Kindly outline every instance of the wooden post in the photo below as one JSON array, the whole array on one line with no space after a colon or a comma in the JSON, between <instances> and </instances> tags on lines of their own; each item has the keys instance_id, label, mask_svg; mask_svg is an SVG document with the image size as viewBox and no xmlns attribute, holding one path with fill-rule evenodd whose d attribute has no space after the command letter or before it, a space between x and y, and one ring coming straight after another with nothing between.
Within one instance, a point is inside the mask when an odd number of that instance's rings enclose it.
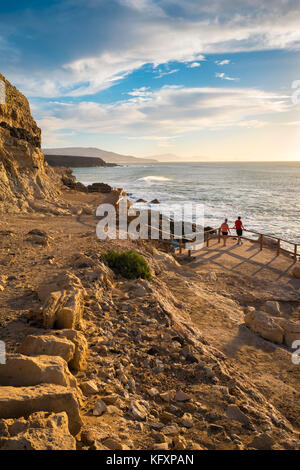
<instances>
[{"instance_id":1,"label":"wooden post","mask_svg":"<svg viewBox=\"0 0 300 470\"><path fill-rule=\"evenodd\" d=\"M263 234L260 234L260 251L262 251L263 247Z\"/></svg>"},{"instance_id":2,"label":"wooden post","mask_svg":"<svg viewBox=\"0 0 300 470\"><path fill-rule=\"evenodd\" d=\"M295 244L294 247L294 263L298 262L297 261L297 244Z\"/></svg>"},{"instance_id":3,"label":"wooden post","mask_svg":"<svg viewBox=\"0 0 300 470\"><path fill-rule=\"evenodd\" d=\"M182 254L182 240L180 237L179 244L179 253Z\"/></svg>"},{"instance_id":4,"label":"wooden post","mask_svg":"<svg viewBox=\"0 0 300 470\"><path fill-rule=\"evenodd\" d=\"M279 256L280 252L280 239L278 239L277 242L277 256Z\"/></svg>"},{"instance_id":5,"label":"wooden post","mask_svg":"<svg viewBox=\"0 0 300 470\"><path fill-rule=\"evenodd\" d=\"M221 239L221 228L219 228L218 231L218 243L220 243Z\"/></svg>"},{"instance_id":6,"label":"wooden post","mask_svg":"<svg viewBox=\"0 0 300 470\"><path fill-rule=\"evenodd\" d=\"M188 250L188 257L191 257L191 250Z\"/></svg>"},{"instance_id":7,"label":"wooden post","mask_svg":"<svg viewBox=\"0 0 300 470\"><path fill-rule=\"evenodd\" d=\"M210 240L209 235L210 235L208 231L207 233L207 247L209 247L209 238Z\"/></svg>"}]
</instances>

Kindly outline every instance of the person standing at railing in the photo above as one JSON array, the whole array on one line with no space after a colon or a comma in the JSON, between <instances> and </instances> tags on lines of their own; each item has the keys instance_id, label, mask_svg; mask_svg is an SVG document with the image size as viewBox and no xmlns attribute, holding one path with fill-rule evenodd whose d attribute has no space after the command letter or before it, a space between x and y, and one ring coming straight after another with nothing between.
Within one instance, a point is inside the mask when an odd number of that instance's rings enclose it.
<instances>
[{"instance_id":1,"label":"person standing at railing","mask_svg":"<svg viewBox=\"0 0 300 470\"><path fill-rule=\"evenodd\" d=\"M220 228L221 230L223 241L223 246L226 246L226 243L230 229L228 223L228 219L226 218L224 222L222 224Z\"/></svg>"},{"instance_id":2,"label":"person standing at railing","mask_svg":"<svg viewBox=\"0 0 300 470\"><path fill-rule=\"evenodd\" d=\"M238 241L237 244L240 245L242 244L241 237L242 237L244 228L243 223L240 216L239 215L236 221L235 220L235 225L234 227L236 231L238 237Z\"/></svg>"}]
</instances>

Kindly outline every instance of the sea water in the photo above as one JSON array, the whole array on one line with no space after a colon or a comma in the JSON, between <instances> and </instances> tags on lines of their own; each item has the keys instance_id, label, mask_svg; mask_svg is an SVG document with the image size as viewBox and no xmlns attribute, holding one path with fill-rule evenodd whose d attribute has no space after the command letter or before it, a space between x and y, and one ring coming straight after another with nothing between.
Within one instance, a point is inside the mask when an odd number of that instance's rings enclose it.
<instances>
[{"instance_id":1,"label":"sea water","mask_svg":"<svg viewBox=\"0 0 300 470\"><path fill-rule=\"evenodd\" d=\"M85 184L90 184L94 182L105 182L114 187L123 187L129 194L136 207L151 207L165 212L171 205L193 202L204 205L205 225L218 228L226 216L231 227L237 217L241 215L245 228L300 243L300 162L293 163L128 163L118 167L106 168L77 168L73 171L78 180ZM157 197L161 204L154 206L148 203ZM148 202L142 205L135 202L140 198Z\"/></svg>"}]
</instances>

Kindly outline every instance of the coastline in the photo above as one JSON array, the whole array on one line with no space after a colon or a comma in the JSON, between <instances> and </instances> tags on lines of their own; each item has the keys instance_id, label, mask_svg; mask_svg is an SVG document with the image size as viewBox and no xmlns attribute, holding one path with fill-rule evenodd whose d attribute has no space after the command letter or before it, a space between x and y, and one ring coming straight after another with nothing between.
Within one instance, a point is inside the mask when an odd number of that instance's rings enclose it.
<instances>
[{"instance_id":1,"label":"coastline","mask_svg":"<svg viewBox=\"0 0 300 470\"><path fill-rule=\"evenodd\" d=\"M296 243L292 241L283 239L279 237L265 233L263 235L263 242L260 242L259 237L261 237L261 232L246 230L247 234L246 239L254 243L260 243L264 246L268 246L273 249L278 251L278 245L277 241L281 239L281 247L280 249L283 254L296 260L298 255L300 261L300 243L297 251L297 255L295 258L295 249L290 246ZM123 188L111 188L115 191L119 191L120 195L128 201L128 207L134 209L136 212L136 216L138 216L140 212L145 210L149 213L148 220L150 221L152 212L159 213L159 217L165 217L164 213L159 209L160 203L157 198L154 203L146 201L138 202L138 196L134 196L134 193L127 194ZM204 243L207 242L207 238L217 237L218 233L219 227L213 227L204 225L203 229L204 233L203 236ZM180 240L178 239L173 243L169 244L169 248L165 242L165 249L173 251L179 249ZM195 231L202 230L202 226L192 223L188 223L189 228L188 233L195 233ZM171 236L174 236L174 228L175 218L166 217L170 222ZM183 226L187 222L181 219L176 219L176 223L182 223ZM160 224L160 238L163 238L161 228L161 221ZM188 240L183 235L183 241L185 244ZM108 186L106 183L94 183ZM231 238L236 239L236 235L231 235ZM74 171L70 167L70 171Z\"/></svg>"},{"instance_id":2,"label":"coastline","mask_svg":"<svg viewBox=\"0 0 300 470\"><path fill-rule=\"evenodd\" d=\"M117 447L121 450L200 450L250 448L256 445L255 435L263 435L267 422L275 445L286 449L286 440L294 437L291 426L298 426L299 404L294 395L298 382L298 368L290 363L290 348L266 340L243 325L248 306L260 311L270 300L279 302L282 318L289 321L300 301L300 284L297 291L287 284L236 272L229 272L211 261L197 265L180 262L142 241L122 240L99 241L95 236L96 217L93 212L100 202L117 201L122 192L106 193L85 193L66 188L62 193L62 199L75 207L94 207L90 214L84 210L72 215L42 216L38 214L28 214L21 217L9 216L6 220L7 235L2 235L1 253L15 253L13 261L1 258L5 308L1 313L1 339L5 339L9 358L15 357L27 338L45 337L50 342L60 338L64 331L43 323L52 293L67 290L69 296L80 292L81 300L76 315L77 321L72 330L81 343L81 370L72 372L74 386L67 393L76 401L79 393L81 406L72 408L71 424L76 411L80 416L80 431L71 427L67 438L61 440L60 449L107 450ZM110 249L133 249L145 257L155 275L153 281L129 280L114 275L101 261L101 253ZM250 429L241 422L229 418L232 406L244 413L251 424ZM0 374L0 402L11 403L6 391L12 394L14 386L7 387ZM52 389L54 394L62 391L53 385L31 385L32 394ZM289 368L289 386L283 401L277 392L278 382L283 385ZM218 413L218 423L226 432L221 432L216 445L212 413ZM27 235L33 229L39 230L45 244L39 245ZM257 377L257 368L278 379L276 384ZM66 402L61 400L61 408L55 407L56 413L66 410ZM17 419L11 406L5 417ZM0 445L8 445L11 437L2 438ZM270 363L270 347L277 360ZM237 433L239 437L239 443L229 436ZM285 438L281 437L283 421L285 425ZM18 385L25 378L19 372ZM236 354L237 341L242 354ZM237 334L242 327L243 337ZM40 427L44 418L40 415ZM28 366L32 360L28 355Z\"/></svg>"},{"instance_id":3,"label":"coastline","mask_svg":"<svg viewBox=\"0 0 300 470\"><path fill-rule=\"evenodd\" d=\"M143 239L98 238L96 209L102 204L116 204L127 194L121 189L113 190L109 184L92 182L86 187L75 179L68 169L54 170L45 163L41 145L41 132L34 122L27 99L6 81L8 106L0 106L0 113L6 125L0 127L0 210L3 216L0 238L0 450L63 450L146 451L254 450L299 450L300 405L298 356L293 347L300 334L300 263L294 267L287 258L268 249L262 251L251 243L223 248L216 239L187 265L184 256L174 257ZM125 251L126 265L120 276L118 267L113 271L106 262L108 251Z\"/></svg>"}]
</instances>

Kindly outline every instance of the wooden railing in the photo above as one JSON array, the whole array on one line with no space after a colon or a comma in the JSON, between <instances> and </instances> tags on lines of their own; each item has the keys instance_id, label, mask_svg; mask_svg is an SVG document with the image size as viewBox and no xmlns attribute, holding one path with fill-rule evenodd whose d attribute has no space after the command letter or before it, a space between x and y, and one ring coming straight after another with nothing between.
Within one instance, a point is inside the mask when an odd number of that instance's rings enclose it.
<instances>
[{"instance_id":1,"label":"wooden railing","mask_svg":"<svg viewBox=\"0 0 300 470\"><path fill-rule=\"evenodd\" d=\"M294 263L296 263L298 255L300 256L300 250L298 254L298 248L300 247L300 243L292 242L281 238L251 230L245 230L244 228L242 238L255 243L259 243L260 251L262 251L264 246L272 249L276 249L276 257L283 253L291 254L293 257ZM184 236L175 238L172 233L169 240L165 239L160 240L166 245L167 251L170 251L170 247L177 249L181 255L186 248L187 239L191 243L200 232ZM208 248L211 240L217 237L219 244L222 237L220 228L214 228L204 232L204 243ZM245 232L259 236L257 239L250 238L244 235ZM282 246L283 243L292 246L292 251ZM188 249L188 256L191 256L192 249ZM227 235L231 238L237 238L237 235ZM190 235L194 238L189 239ZM149 224L148 228L152 228ZM274 243L270 242L274 239ZM210 235L212 234L216 237Z\"/></svg>"}]
</instances>

